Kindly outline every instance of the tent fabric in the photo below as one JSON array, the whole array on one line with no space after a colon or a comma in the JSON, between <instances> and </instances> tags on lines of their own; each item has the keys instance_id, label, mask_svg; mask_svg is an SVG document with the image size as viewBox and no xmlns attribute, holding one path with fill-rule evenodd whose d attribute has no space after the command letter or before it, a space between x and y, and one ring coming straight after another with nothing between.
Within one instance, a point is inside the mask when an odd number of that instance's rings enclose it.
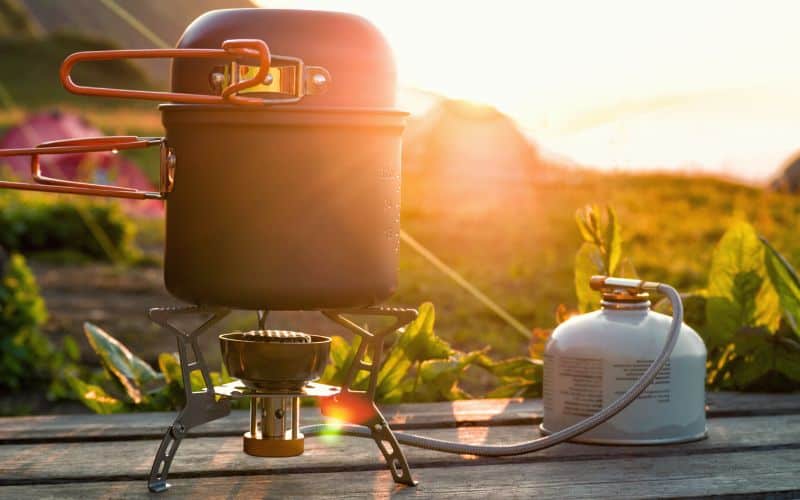
<instances>
[{"instance_id":1,"label":"tent fabric","mask_svg":"<svg viewBox=\"0 0 800 500\"><path fill-rule=\"evenodd\" d=\"M132 161L111 152L98 152L51 155L40 156L40 164L45 175L64 179L130 187L151 191L156 189L139 167ZM0 149L32 147L43 142L64 139L103 136L103 133L78 115L56 111L33 114L25 118L22 122L11 128L0 138ZM30 156L0 158L4 168L0 169L0 176L7 180L30 181ZM153 217L161 216L164 212L163 202L155 200L120 200L125 211L134 215Z\"/></svg>"}]
</instances>

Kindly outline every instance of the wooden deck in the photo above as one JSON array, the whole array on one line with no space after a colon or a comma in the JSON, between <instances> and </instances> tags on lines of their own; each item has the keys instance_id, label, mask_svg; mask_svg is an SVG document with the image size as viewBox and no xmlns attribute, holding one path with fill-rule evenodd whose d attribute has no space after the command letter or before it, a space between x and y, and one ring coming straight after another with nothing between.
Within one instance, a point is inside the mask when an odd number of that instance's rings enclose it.
<instances>
[{"instance_id":1,"label":"wooden deck","mask_svg":"<svg viewBox=\"0 0 800 500\"><path fill-rule=\"evenodd\" d=\"M372 440L354 438L308 438L304 456L287 459L260 459L243 454L241 437L249 417L241 411L195 429L182 443L170 472L173 489L162 495L148 494L145 479L162 434L175 416L171 413L132 414L108 416L78 415L0 418L0 498L101 497L284 498L378 497L539 498L766 496L770 498L800 498L800 395L754 395L714 393L708 395L709 439L684 445L618 447L563 444L538 453L505 459L463 457L404 447L416 479L421 483L415 488L394 485ZM540 400L477 400L384 407L385 414L395 429L412 429L419 434L476 443L505 443L535 438L541 415ZM303 425L321 421L316 408L304 408Z\"/></svg>"}]
</instances>

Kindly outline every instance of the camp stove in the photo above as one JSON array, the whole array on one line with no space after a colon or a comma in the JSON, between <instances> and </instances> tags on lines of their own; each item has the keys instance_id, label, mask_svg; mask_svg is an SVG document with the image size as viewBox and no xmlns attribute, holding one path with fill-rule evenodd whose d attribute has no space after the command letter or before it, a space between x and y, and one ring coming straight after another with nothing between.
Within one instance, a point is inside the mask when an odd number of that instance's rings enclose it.
<instances>
[{"instance_id":1,"label":"camp stove","mask_svg":"<svg viewBox=\"0 0 800 500\"><path fill-rule=\"evenodd\" d=\"M247 332L230 332L219 336L223 361L230 374L239 380L214 387L197 339L230 313L230 309L190 306L186 307L150 309L149 315L152 320L174 334L177 340L186 404L164 435L155 457L148 481L148 488L155 493L165 491L169 486L167 479L172 461L182 440L192 428L229 415L231 401L246 398L250 401L250 426L243 436L243 452L260 457L288 457L300 455L304 452L304 437L300 430L300 398L317 398L323 415L367 427L384 458L395 482L408 485L415 485L405 456L392 430L374 402L375 390L386 336L414 320L418 313L412 309L377 307L321 311L328 319L346 328L361 339L357 352L348 369L342 386L333 386L316 382L326 366L331 341L328 337L298 332L265 330L267 311L258 311L258 329ZM388 317L394 319L393 323L371 332L351 321L350 316ZM208 318L198 327L189 331L178 328L171 321L180 316L199 316ZM357 375L364 370L368 373L367 390L355 390L352 385ZM206 387L200 391L193 391L190 380L192 372L200 372Z\"/></svg>"}]
</instances>

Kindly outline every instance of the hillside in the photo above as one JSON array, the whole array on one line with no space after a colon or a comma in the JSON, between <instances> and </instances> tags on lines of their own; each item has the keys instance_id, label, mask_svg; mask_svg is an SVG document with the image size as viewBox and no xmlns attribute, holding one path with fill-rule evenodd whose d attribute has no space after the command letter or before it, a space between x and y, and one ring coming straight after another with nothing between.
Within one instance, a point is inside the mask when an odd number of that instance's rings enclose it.
<instances>
[{"instance_id":1,"label":"hillside","mask_svg":"<svg viewBox=\"0 0 800 500\"><path fill-rule=\"evenodd\" d=\"M18 2L25 11L36 30L42 33L52 33L62 31L77 33L90 37L107 39L119 47L128 48L151 48L155 45L99 0L74 0L64 1L42 0L2 0L6 2ZM191 21L206 11L223 8L252 7L252 1L245 0L115 0L115 2L167 43L174 44ZM168 80L169 63L165 61L147 61L141 63L151 81L158 84L165 84Z\"/></svg>"},{"instance_id":2,"label":"hillside","mask_svg":"<svg viewBox=\"0 0 800 500\"><path fill-rule=\"evenodd\" d=\"M522 132L511 118L488 105L480 105L462 101L441 98L426 113L411 120L404 134L403 143L403 166L406 176L424 175L431 192L423 196L427 203L441 203L458 212L482 211L506 202L508 197L518 195L520 187L529 186L533 180L550 174L557 165L542 156L535 145Z\"/></svg>"},{"instance_id":3,"label":"hillside","mask_svg":"<svg viewBox=\"0 0 800 500\"><path fill-rule=\"evenodd\" d=\"M89 98L68 93L62 86L58 77L59 68L64 58L71 53L79 51L117 48L106 40L89 38L71 33L55 33L51 35L36 37L0 37L0 82L3 92L0 108L12 107L37 108L45 106L69 104L85 107ZM139 67L128 61L117 60L105 62L93 62L77 65L73 73L76 81L101 86L123 86L137 88L150 88L151 84ZM117 100L93 98L90 103L94 106L103 105L119 105L143 107L142 103L121 102Z\"/></svg>"}]
</instances>

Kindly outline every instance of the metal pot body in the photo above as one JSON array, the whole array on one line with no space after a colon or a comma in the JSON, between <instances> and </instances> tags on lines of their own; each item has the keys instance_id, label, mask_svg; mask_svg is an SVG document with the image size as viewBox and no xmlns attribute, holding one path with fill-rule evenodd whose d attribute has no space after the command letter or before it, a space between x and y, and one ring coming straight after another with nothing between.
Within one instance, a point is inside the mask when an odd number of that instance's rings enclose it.
<instances>
[{"instance_id":1,"label":"metal pot body","mask_svg":"<svg viewBox=\"0 0 800 500\"><path fill-rule=\"evenodd\" d=\"M633 310L605 309L571 318L557 327L546 346L544 360L544 417L541 429L546 433L558 431L576 423L606 407L629 389L649 366L663 347L671 321L670 317L652 311L646 308ZM606 422L574 439L578 442L633 445L638 444L660 444L697 440L706 436L705 403L705 375L706 349L700 336L687 325L683 325L676 345L667 364L648 388L624 410Z\"/></svg>"},{"instance_id":2,"label":"metal pot body","mask_svg":"<svg viewBox=\"0 0 800 500\"><path fill-rule=\"evenodd\" d=\"M111 137L87 138L41 144L34 148L0 150L0 156L30 155L33 183L0 182L0 187L121 198L167 200L165 279L167 289L178 298L195 304L247 309L319 309L373 305L390 296L396 288L399 232L400 149L405 113L395 110L396 72L390 48L378 30L363 18L339 13L265 9L234 9L206 12L186 29L176 49L112 50L71 54L62 65L60 76L66 88L76 94L172 102L161 107L166 138ZM120 186L104 186L48 177L40 171L39 155L141 148L158 145L161 149L160 184L157 191L143 191ZM70 76L75 64L87 61L158 57L173 58L171 92L79 86Z\"/></svg>"},{"instance_id":3,"label":"metal pot body","mask_svg":"<svg viewBox=\"0 0 800 500\"><path fill-rule=\"evenodd\" d=\"M168 144L176 153L175 186L168 198L165 267L165 285L172 295L188 302L246 309L301 310L373 305L391 296L396 287L399 238L400 173L401 135L405 114L391 111L287 109L270 109L193 105L165 105L161 108Z\"/></svg>"}]
</instances>

